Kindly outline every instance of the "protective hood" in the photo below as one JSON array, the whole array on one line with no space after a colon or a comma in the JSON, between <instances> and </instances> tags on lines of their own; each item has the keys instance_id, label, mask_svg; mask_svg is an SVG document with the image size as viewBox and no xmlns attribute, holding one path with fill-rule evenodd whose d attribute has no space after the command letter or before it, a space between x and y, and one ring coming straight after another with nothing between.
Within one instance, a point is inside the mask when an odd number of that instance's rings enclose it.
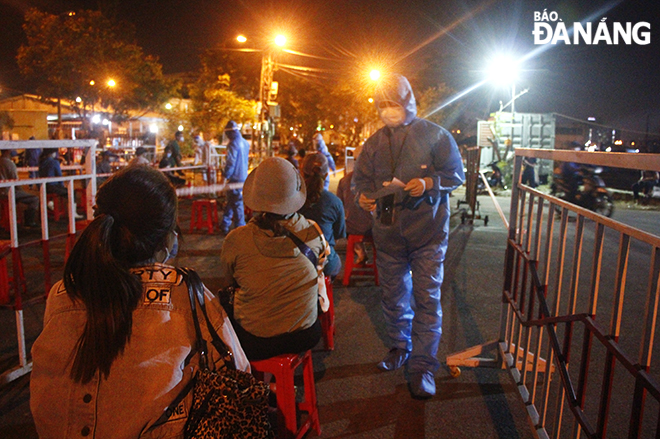
<instances>
[{"instance_id":1,"label":"protective hood","mask_svg":"<svg viewBox=\"0 0 660 439\"><path fill-rule=\"evenodd\" d=\"M375 105L377 109L382 101L392 101L398 103L404 108L406 115L404 125L409 124L416 117L417 111L416 102L411 85L405 77L400 75L393 75L384 79L376 90L375 99Z\"/></svg>"}]
</instances>

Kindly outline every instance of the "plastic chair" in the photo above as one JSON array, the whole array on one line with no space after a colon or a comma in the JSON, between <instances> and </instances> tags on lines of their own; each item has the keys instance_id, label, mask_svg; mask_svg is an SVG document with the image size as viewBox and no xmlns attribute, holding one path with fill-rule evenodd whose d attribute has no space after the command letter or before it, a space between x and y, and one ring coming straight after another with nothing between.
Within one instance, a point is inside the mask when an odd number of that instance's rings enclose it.
<instances>
[{"instance_id":1,"label":"plastic chair","mask_svg":"<svg viewBox=\"0 0 660 439\"><path fill-rule=\"evenodd\" d=\"M321 435L321 430L318 411L311 351L309 350L299 354L286 354L263 360L250 362L253 372L257 377L263 379L263 373L270 373L276 378L276 395L278 411L278 437L282 439L294 438L298 439L303 437L310 429L314 429L317 435ZM304 400L297 404L294 383L294 376L296 368L302 364L303 369ZM297 410L304 411L308 414L307 419L298 428L297 415Z\"/></svg>"},{"instance_id":2,"label":"plastic chair","mask_svg":"<svg viewBox=\"0 0 660 439\"><path fill-rule=\"evenodd\" d=\"M335 319L334 302L333 295L332 282L329 276L325 276L325 281L328 299L329 299L329 306L328 311L320 315L322 330L322 334L324 341L324 347L326 351L330 351L334 350Z\"/></svg>"},{"instance_id":3,"label":"plastic chair","mask_svg":"<svg viewBox=\"0 0 660 439\"><path fill-rule=\"evenodd\" d=\"M205 221L209 234L212 234L214 229L214 224L218 223L217 203L215 199L198 199L193 201L192 206L191 214L190 233L193 233L193 230L198 229L202 230ZM206 209L206 220L204 220L204 209Z\"/></svg>"},{"instance_id":4,"label":"plastic chair","mask_svg":"<svg viewBox=\"0 0 660 439\"><path fill-rule=\"evenodd\" d=\"M349 235L348 237L346 254L345 269L342 284L347 287L350 283L350 279L353 274L360 275L373 275L376 287L379 285L378 274L376 263L376 258L377 256L376 249L371 236L358 235ZM372 261L369 263L355 264L354 259L355 258L354 247L356 243L364 243L370 243L372 248Z\"/></svg>"}]
</instances>

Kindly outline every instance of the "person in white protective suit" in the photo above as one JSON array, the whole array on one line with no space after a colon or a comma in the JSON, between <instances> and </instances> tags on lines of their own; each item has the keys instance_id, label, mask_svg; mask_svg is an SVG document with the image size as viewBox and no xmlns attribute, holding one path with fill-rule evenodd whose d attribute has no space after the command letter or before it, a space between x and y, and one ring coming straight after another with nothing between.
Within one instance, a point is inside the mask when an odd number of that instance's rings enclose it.
<instances>
[{"instance_id":1,"label":"person in white protective suit","mask_svg":"<svg viewBox=\"0 0 660 439\"><path fill-rule=\"evenodd\" d=\"M447 130L429 121L416 117L416 103L411 86L405 76L394 75L384 80L376 92L375 103L384 126L365 142L355 167L354 182L360 206L374 215L373 237L378 253L377 265L383 294L382 304L390 350L378 366L380 370L391 371L406 365L406 376L412 396L418 398L431 398L436 392L434 374L441 365L436 357L442 330L441 286L443 278L443 263L447 249L450 216L449 193L463 183L465 179L461 157L456 142Z\"/></svg>"}]
</instances>

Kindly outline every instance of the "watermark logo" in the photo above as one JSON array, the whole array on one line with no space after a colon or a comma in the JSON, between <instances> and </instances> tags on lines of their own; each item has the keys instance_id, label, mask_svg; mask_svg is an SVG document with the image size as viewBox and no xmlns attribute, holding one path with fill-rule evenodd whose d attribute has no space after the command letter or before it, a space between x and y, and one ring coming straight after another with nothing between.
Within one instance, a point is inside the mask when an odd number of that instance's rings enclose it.
<instances>
[{"instance_id":1,"label":"watermark logo","mask_svg":"<svg viewBox=\"0 0 660 439\"><path fill-rule=\"evenodd\" d=\"M630 45L634 44L641 45L648 45L651 41L651 25L647 22L630 23L608 22L605 16L596 24L589 22L585 23L575 22L569 30L556 11L548 12L545 8L542 12L534 11L534 29L532 33L534 37L534 44L539 45L563 43L567 45L577 45L581 44L590 45L617 45L621 44Z\"/></svg>"}]
</instances>

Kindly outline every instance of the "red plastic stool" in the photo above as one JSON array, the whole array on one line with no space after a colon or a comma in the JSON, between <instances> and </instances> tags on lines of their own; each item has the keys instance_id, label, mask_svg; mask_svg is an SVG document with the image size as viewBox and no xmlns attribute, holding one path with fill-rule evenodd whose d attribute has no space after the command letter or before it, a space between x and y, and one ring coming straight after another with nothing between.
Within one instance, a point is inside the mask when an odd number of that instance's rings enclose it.
<instances>
[{"instance_id":1,"label":"red plastic stool","mask_svg":"<svg viewBox=\"0 0 660 439\"><path fill-rule=\"evenodd\" d=\"M87 203L86 205L87 193L87 189L85 188L76 188L75 187L74 192L79 198L78 206L82 206L83 210L83 215L87 216L86 215Z\"/></svg>"},{"instance_id":2,"label":"red plastic stool","mask_svg":"<svg viewBox=\"0 0 660 439\"><path fill-rule=\"evenodd\" d=\"M310 429L314 429L317 435L321 435L321 430L318 411L311 351L309 350L300 354L286 354L263 360L250 362L253 372L258 377L264 373L271 373L276 379L276 393L278 412L278 438L302 438ZM294 375L296 368L301 365L303 366L304 393L304 400L300 403L296 403L296 399L294 383ZM297 409L308 412L307 418L298 429L297 416Z\"/></svg>"},{"instance_id":3,"label":"red plastic stool","mask_svg":"<svg viewBox=\"0 0 660 439\"><path fill-rule=\"evenodd\" d=\"M11 302L10 293L11 284L14 284L16 294L26 293L27 289L20 251L19 248L11 248L11 241L0 241L0 305L5 305ZM9 277L6 257L11 254L12 255L13 267L13 277Z\"/></svg>"},{"instance_id":4,"label":"red plastic stool","mask_svg":"<svg viewBox=\"0 0 660 439\"><path fill-rule=\"evenodd\" d=\"M329 301L329 307L327 312L320 314L322 329L322 333L324 341L324 347L326 351L330 351L334 350L335 319L334 305L332 283L331 278L325 275L325 282L327 294Z\"/></svg>"},{"instance_id":5,"label":"red plastic stool","mask_svg":"<svg viewBox=\"0 0 660 439\"><path fill-rule=\"evenodd\" d=\"M7 305L10 301L10 279L8 274L8 270L6 258L10 253L11 251L10 241L0 241L0 305Z\"/></svg>"},{"instance_id":6,"label":"red plastic stool","mask_svg":"<svg viewBox=\"0 0 660 439\"><path fill-rule=\"evenodd\" d=\"M63 210L62 200L59 195L54 193L49 193L51 194L47 194L47 201L53 201L53 210L47 209L49 214L53 216L53 221L59 221L60 217L67 213Z\"/></svg>"},{"instance_id":7,"label":"red plastic stool","mask_svg":"<svg viewBox=\"0 0 660 439\"><path fill-rule=\"evenodd\" d=\"M202 229L204 226L204 218L203 213L205 207L206 209L206 224L209 234L213 234L214 224L218 223L217 203L215 199L198 199L193 201L192 206L191 214L190 233L193 233L193 229Z\"/></svg>"},{"instance_id":8,"label":"red plastic stool","mask_svg":"<svg viewBox=\"0 0 660 439\"><path fill-rule=\"evenodd\" d=\"M0 225L3 229L8 230L10 229L9 208L9 203L7 197L0 197L0 206L1 210L0 215ZM21 214L21 210L24 210L19 203L16 203L17 213L16 217L17 221L17 224L22 224L23 215Z\"/></svg>"},{"instance_id":9,"label":"red plastic stool","mask_svg":"<svg viewBox=\"0 0 660 439\"><path fill-rule=\"evenodd\" d=\"M345 267L342 285L347 286L350 284L350 279L353 274L360 275L374 275L375 285L379 286L378 272L376 264L376 247L375 247L372 236L356 235L349 235L347 245ZM354 259L355 255L354 250L355 243L370 243L372 248L373 260L369 263L355 264Z\"/></svg>"}]
</instances>

